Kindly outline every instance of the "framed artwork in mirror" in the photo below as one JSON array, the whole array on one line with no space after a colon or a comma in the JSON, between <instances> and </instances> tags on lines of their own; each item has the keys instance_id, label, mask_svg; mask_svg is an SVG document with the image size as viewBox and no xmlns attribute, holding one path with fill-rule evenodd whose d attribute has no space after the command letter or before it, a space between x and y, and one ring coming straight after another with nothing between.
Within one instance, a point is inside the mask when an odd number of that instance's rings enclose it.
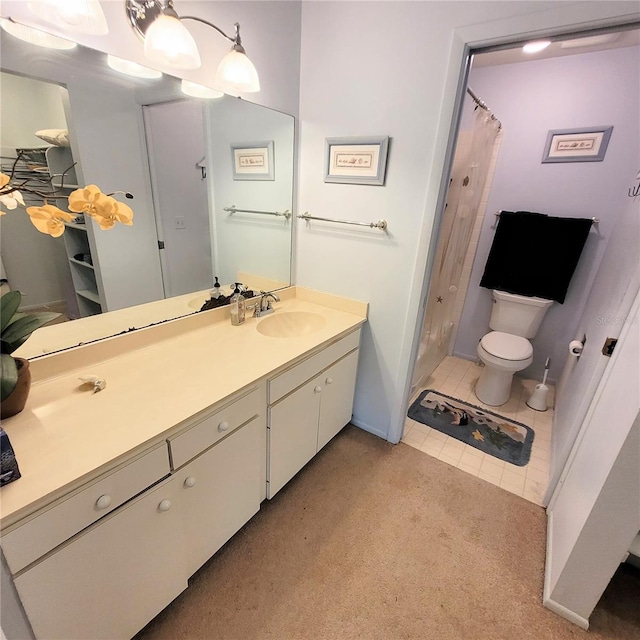
<instances>
[{"instance_id":1,"label":"framed artwork in mirror","mask_svg":"<svg viewBox=\"0 0 640 640\"><path fill-rule=\"evenodd\" d=\"M550 130L547 139L543 156L542 163L581 162L598 162L603 161L612 132L614 126L593 127L574 129Z\"/></svg>"},{"instance_id":2,"label":"framed artwork in mirror","mask_svg":"<svg viewBox=\"0 0 640 640\"><path fill-rule=\"evenodd\" d=\"M325 174L324 182L370 185L384 185L389 142L389 136L378 137L326 138Z\"/></svg>"},{"instance_id":3,"label":"framed artwork in mirror","mask_svg":"<svg viewBox=\"0 0 640 640\"><path fill-rule=\"evenodd\" d=\"M274 161L274 145L273 141L236 144L231 145L232 156L233 176L233 180L275 180Z\"/></svg>"}]
</instances>

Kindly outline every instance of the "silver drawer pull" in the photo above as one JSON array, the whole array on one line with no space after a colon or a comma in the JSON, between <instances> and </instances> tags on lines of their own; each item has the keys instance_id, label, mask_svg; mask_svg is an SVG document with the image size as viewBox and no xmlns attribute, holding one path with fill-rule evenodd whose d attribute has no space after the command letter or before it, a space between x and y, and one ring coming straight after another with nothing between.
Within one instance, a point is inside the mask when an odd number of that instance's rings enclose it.
<instances>
[{"instance_id":1,"label":"silver drawer pull","mask_svg":"<svg viewBox=\"0 0 640 640\"><path fill-rule=\"evenodd\" d=\"M192 476L190 476L185 479L184 483L184 487L186 488L190 488L195 486L196 482L196 478Z\"/></svg>"},{"instance_id":2,"label":"silver drawer pull","mask_svg":"<svg viewBox=\"0 0 640 640\"><path fill-rule=\"evenodd\" d=\"M224 421L218 424L218 430L222 432L228 430L230 425L228 421Z\"/></svg>"},{"instance_id":3,"label":"silver drawer pull","mask_svg":"<svg viewBox=\"0 0 640 640\"><path fill-rule=\"evenodd\" d=\"M333 383L333 379L331 377L327 377L325 381L326 384L329 385Z\"/></svg>"},{"instance_id":4,"label":"silver drawer pull","mask_svg":"<svg viewBox=\"0 0 640 640\"><path fill-rule=\"evenodd\" d=\"M314 393L319 394L317 393L321 393L322 389L322 387L320 386L316 386L314 389Z\"/></svg>"},{"instance_id":5,"label":"silver drawer pull","mask_svg":"<svg viewBox=\"0 0 640 640\"><path fill-rule=\"evenodd\" d=\"M171 501L167 499L163 499L159 504L158 507L158 511L162 512L166 512L171 509L172 505Z\"/></svg>"},{"instance_id":6,"label":"silver drawer pull","mask_svg":"<svg viewBox=\"0 0 640 640\"><path fill-rule=\"evenodd\" d=\"M104 494L98 498L95 504L96 508L101 510L109 507L112 503L112 499L110 495Z\"/></svg>"}]
</instances>

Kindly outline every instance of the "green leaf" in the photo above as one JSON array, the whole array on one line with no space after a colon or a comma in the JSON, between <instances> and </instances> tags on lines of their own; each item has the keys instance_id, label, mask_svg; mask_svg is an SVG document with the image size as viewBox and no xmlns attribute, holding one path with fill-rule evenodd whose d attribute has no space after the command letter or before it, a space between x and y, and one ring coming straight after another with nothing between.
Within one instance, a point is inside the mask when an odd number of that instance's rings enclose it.
<instances>
[{"instance_id":1,"label":"green leaf","mask_svg":"<svg viewBox=\"0 0 640 640\"><path fill-rule=\"evenodd\" d=\"M0 332L4 332L6 326L7 326L12 322L21 302L21 293L18 291L9 291L0 298Z\"/></svg>"},{"instance_id":2,"label":"green leaf","mask_svg":"<svg viewBox=\"0 0 640 640\"><path fill-rule=\"evenodd\" d=\"M42 312L40 313L26 314L22 317L8 325L2 332L2 340L10 344L10 349L9 353L13 353L17 349L27 340L34 331L53 319L57 318L61 314L50 312Z\"/></svg>"},{"instance_id":3,"label":"green leaf","mask_svg":"<svg viewBox=\"0 0 640 640\"><path fill-rule=\"evenodd\" d=\"M9 396L16 386L18 379L18 371L15 359L11 356L3 353L0 357L1 384L0 393L0 400L3 401Z\"/></svg>"}]
</instances>

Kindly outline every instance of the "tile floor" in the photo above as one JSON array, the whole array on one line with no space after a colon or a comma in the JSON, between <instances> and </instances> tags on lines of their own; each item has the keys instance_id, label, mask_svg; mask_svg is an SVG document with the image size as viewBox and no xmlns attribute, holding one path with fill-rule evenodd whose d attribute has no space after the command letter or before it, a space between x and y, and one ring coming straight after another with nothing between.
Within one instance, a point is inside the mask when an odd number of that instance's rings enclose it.
<instances>
[{"instance_id":1,"label":"tile floor","mask_svg":"<svg viewBox=\"0 0 640 640\"><path fill-rule=\"evenodd\" d=\"M535 431L530 461L524 468L502 461L412 419L406 418L402 441L436 458L537 504L541 504L548 484L550 444L553 409L549 408L546 412L535 411L527 406L526 402L538 381L515 377L509 401L498 408L482 404L475 395L473 389L481 371L481 366L473 362L448 355L416 393L413 401L423 389L433 389L527 425ZM554 389L550 385L548 404L553 407Z\"/></svg>"}]
</instances>

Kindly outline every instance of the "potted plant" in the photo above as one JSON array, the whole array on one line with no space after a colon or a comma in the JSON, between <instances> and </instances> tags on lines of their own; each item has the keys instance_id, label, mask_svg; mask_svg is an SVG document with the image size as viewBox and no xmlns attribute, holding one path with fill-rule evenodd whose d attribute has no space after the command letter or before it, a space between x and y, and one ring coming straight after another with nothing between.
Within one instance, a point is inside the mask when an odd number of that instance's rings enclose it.
<instances>
[{"instance_id":1,"label":"potted plant","mask_svg":"<svg viewBox=\"0 0 640 640\"><path fill-rule=\"evenodd\" d=\"M0 297L0 314L1 372L0 417L4 419L20 412L24 408L30 388L31 378L28 360L10 355L15 351L28 339L35 330L59 316L61 314L52 312L22 313L18 311L22 297L19 291L9 291Z\"/></svg>"}]
</instances>

